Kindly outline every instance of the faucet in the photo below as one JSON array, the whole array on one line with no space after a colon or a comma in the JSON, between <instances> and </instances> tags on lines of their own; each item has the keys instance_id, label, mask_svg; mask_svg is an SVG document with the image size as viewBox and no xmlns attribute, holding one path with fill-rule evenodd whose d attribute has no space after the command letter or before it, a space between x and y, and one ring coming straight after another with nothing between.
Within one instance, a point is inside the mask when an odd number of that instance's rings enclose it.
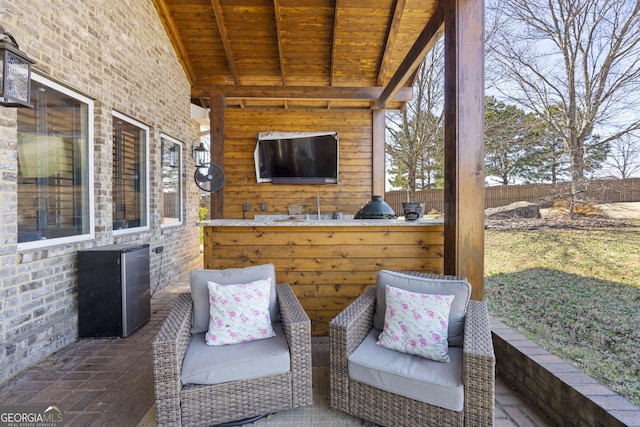
<instances>
[{"instance_id":1,"label":"faucet","mask_svg":"<svg viewBox=\"0 0 640 427\"><path fill-rule=\"evenodd\" d=\"M320 200L320 196L318 194L317 199L317 212L318 220L322 219L321 218Z\"/></svg>"}]
</instances>

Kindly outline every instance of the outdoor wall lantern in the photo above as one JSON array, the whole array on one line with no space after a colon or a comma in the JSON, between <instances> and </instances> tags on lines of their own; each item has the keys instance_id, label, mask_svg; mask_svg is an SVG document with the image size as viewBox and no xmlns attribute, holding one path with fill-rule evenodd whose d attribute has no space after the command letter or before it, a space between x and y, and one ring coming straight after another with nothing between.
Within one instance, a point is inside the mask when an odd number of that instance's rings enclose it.
<instances>
[{"instance_id":1,"label":"outdoor wall lantern","mask_svg":"<svg viewBox=\"0 0 640 427\"><path fill-rule=\"evenodd\" d=\"M203 142L201 142L198 147L192 144L192 157L194 158L196 167L199 167L204 164L208 162L208 151Z\"/></svg>"},{"instance_id":2,"label":"outdoor wall lantern","mask_svg":"<svg viewBox=\"0 0 640 427\"><path fill-rule=\"evenodd\" d=\"M30 102L31 74L31 65L36 62L31 60L21 51L14 37L0 25L0 71L1 75L0 86L0 105L7 107L24 107L33 108Z\"/></svg>"}]
</instances>

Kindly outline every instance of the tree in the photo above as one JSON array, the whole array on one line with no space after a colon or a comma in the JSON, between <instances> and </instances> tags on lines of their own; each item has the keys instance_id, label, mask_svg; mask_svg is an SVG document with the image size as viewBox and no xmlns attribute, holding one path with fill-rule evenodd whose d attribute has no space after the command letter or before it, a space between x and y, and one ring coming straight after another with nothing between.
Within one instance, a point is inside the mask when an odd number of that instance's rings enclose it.
<instances>
[{"instance_id":1,"label":"tree","mask_svg":"<svg viewBox=\"0 0 640 427\"><path fill-rule=\"evenodd\" d=\"M489 0L487 4L489 12L488 18L494 17L488 28L488 41L487 62L491 63L489 70L495 88L510 99L544 118L551 129L559 135L571 159L571 214L575 202L586 192L588 182L585 176L585 143L594 131L600 134L598 145L604 146L625 135L640 129L640 120L638 96L640 85L640 0L551 0L544 2L525 0ZM549 114L553 105L559 106L558 114Z\"/></svg>"},{"instance_id":2,"label":"tree","mask_svg":"<svg viewBox=\"0 0 640 427\"><path fill-rule=\"evenodd\" d=\"M616 140L611 143L611 153L605 164L611 169L615 171L617 176L622 179L628 178L640 172L640 139L637 135L627 134Z\"/></svg>"},{"instance_id":3,"label":"tree","mask_svg":"<svg viewBox=\"0 0 640 427\"><path fill-rule=\"evenodd\" d=\"M556 184L570 176L570 157L566 151L562 136L553 131L553 130L546 121L538 119L534 127L533 132L539 148L538 157L539 160L535 167L529 168L527 174L530 182L544 182Z\"/></svg>"},{"instance_id":4,"label":"tree","mask_svg":"<svg viewBox=\"0 0 640 427\"><path fill-rule=\"evenodd\" d=\"M543 119L536 119L534 134L537 141L537 164L528 171L533 181L557 183L560 179L570 176L570 169L571 157L563 141L563 136L557 132ZM602 143L600 135L589 134L584 140L584 172L594 173L601 167L609 152L609 143ZM560 106L552 105L546 115L562 115Z\"/></svg>"},{"instance_id":5,"label":"tree","mask_svg":"<svg viewBox=\"0 0 640 427\"><path fill-rule=\"evenodd\" d=\"M414 96L403 111L387 114L387 131L386 152L389 158L392 185L408 190L409 201L415 201L416 189L433 187L442 177L442 167L444 147L443 116L444 88L444 68L443 43L439 41L428 54L418 72L414 87Z\"/></svg>"},{"instance_id":6,"label":"tree","mask_svg":"<svg viewBox=\"0 0 640 427\"><path fill-rule=\"evenodd\" d=\"M583 169L591 175L595 175L600 170L601 170L611 150L611 141L607 140L604 144L601 140L603 138L598 133L587 137L584 143L585 147L584 151L585 153L584 157L585 169Z\"/></svg>"},{"instance_id":7,"label":"tree","mask_svg":"<svg viewBox=\"0 0 640 427\"><path fill-rule=\"evenodd\" d=\"M527 115L524 111L513 105L509 105L490 97L485 97L485 175L503 185L513 184L519 180L526 180L528 174L531 169L535 170L537 165L535 141L533 132L534 124L531 115Z\"/></svg>"}]
</instances>

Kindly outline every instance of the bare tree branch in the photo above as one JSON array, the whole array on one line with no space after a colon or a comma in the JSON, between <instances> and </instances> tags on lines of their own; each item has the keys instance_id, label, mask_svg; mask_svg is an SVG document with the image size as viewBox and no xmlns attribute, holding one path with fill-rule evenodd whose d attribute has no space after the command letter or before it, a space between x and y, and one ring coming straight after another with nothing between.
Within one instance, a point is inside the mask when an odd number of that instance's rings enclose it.
<instances>
[{"instance_id":1,"label":"bare tree branch","mask_svg":"<svg viewBox=\"0 0 640 427\"><path fill-rule=\"evenodd\" d=\"M443 144L442 123L443 123L442 108L444 100L444 68L443 43L436 44L426 57L418 73L414 88L414 97L407 105L404 111L387 114L387 130L388 134L386 149L391 165L391 173L396 175L396 183L402 183L408 191L410 201L415 201L416 188L419 181L422 187L431 185L434 181L441 151L437 147Z\"/></svg>"},{"instance_id":2,"label":"bare tree branch","mask_svg":"<svg viewBox=\"0 0 640 427\"><path fill-rule=\"evenodd\" d=\"M548 0L543 3L527 0L489 0L486 5L499 24L491 23L492 33L487 62L492 64L487 70L501 73L499 90L504 97L547 119L549 127L563 137L565 150L571 155L572 197L577 198L586 190L585 169L585 143L595 130L601 137L591 148L605 147L609 143L640 128L640 0ZM552 106L560 106L560 114L550 114Z\"/></svg>"}]
</instances>

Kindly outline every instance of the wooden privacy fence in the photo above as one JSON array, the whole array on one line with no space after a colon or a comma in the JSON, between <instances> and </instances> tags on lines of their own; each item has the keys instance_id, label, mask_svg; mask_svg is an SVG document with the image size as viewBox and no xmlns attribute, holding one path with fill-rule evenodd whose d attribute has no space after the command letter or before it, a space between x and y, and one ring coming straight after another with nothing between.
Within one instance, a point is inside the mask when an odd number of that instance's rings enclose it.
<instances>
[{"instance_id":1,"label":"wooden privacy fence","mask_svg":"<svg viewBox=\"0 0 640 427\"><path fill-rule=\"evenodd\" d=\"M561 183L557 184L537 184L515 185L485 187L485 208L504 206L519 201L526 201L538 204L542 207L550 207L556 200L569 200L571 183ZM584 199L600 203L611 203L640 201L640 178L630 178L617 180L594 180L590 182L587 196ZM426 212L432 209L444 211L443 188L416 191L416 201L425 203ZM403 214L402 201L408 201L407 191L390 191L385 194L385 200L399 216Z\"/></svg>"},{"instance_id":2,"label":"wooden privacy fence","mask_svg":"<svg viewBox=\"0 0 640 427\"><path fill-rule=\"evenodd\" d=\"M163 214L165 217L176 218L180 218L180 214L179 210L181 207L179 198L180 194L173 192L163 192Z\"/></svg>"}]
</instances>

